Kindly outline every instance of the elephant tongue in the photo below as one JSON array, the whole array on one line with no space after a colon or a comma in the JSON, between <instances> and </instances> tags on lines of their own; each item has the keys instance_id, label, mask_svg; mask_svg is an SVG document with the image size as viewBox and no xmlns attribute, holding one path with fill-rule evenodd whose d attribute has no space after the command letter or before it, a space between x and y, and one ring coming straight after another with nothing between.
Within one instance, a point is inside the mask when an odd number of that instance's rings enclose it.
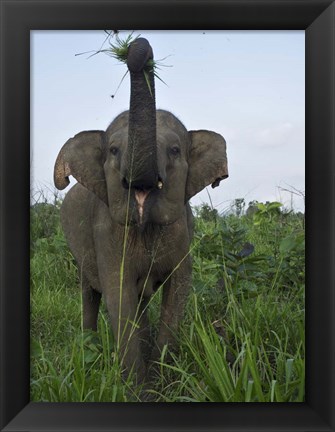
<instances>
[{"instance_id":1,"label":"elephant tongue","mask_svg":"<svg viewBox=\"0 0 335 432\"><path fill-rule=\"evenodd\" d=\"M140 219L140 223L142 223L143 211L143 209L144 203L150 191L146 190L136 190L135 193L135 198L137 202L138 206L139 213Z\"/></svg>"}]
</instances>

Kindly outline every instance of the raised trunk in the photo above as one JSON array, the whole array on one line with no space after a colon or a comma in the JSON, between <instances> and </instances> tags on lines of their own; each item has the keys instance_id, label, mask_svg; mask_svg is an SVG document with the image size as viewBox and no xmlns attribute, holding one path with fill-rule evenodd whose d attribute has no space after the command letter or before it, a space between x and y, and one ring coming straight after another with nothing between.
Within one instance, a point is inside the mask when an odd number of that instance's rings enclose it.
<instances>
[{"instance_id":1,"label":"raised trunk","mask_svg":"<svg viewBox=\"0 0 335 432\"><path fill-rule=\"evenodd\" d=\"M148 60L153 58L152 50L147 40L140 37L130 45L127 63L130 72L131 82L131 91L129 115L128 144L128 148L126 174L126 182L132 187L137 189L148 190L158 186L158 178L156 128L156 114L155 93L153 68L147 65Z\"/></svg>"}]
</instances>

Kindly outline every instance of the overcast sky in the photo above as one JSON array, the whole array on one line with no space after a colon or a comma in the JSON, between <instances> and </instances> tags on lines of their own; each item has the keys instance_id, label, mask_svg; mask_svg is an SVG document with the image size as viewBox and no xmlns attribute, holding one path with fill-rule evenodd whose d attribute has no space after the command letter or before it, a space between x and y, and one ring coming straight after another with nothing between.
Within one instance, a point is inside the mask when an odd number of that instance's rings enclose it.
<instances>
[{"instance_id":1,"label":"overcast sky","mask_svg":"<svg viewBox=\"0 0 335 432\"><path fill-rule=\"evenodd\" d=\"M171 111L183 122L187 129L208 129L219 133L226 138L230 177L213 190L210 186L191 200L193 205L209 201L208 192L215 207L220 211L226 210L235 198L244 198L247 204L251 200L266 201L281 201L287 208L291 208L291 194L284 192L279 188L305 190L305 33L301 31L143 31L134 32L148 39L153 48L155 59L166 59L159 73L166 85L156 79L156 95L157 107ZM105 38L104 31L32 31L31 36L31 145L33 190L53 190L53 168L58 152L67 139L84 130L105 130L114 117L128 108L130 91L128 75L116 92L127 67L103 53L93 56L75 54L99 49ZM295 210L304 210L302 198L293 195ZM120 38L126 38L130 31L120 31Z\"/></svg>"}]
</instances>

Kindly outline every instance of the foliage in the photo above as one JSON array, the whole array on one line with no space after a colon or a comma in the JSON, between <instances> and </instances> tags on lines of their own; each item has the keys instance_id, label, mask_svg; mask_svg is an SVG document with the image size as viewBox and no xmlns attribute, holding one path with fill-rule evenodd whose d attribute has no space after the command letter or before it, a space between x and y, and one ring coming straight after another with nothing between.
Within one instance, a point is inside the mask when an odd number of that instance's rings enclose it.
<instances>
[{"instance_id":1,"label":"foliage","mask_svg":"<svg viewBox=\"0 0 335 432\"><path fill-rule=\"evenodd\" d=\"M236 216L238 217L242 215L244 211L245 206L245 202L244 198L238 198L234 200L232 207Z\"/></svg>"},{"instance_id":2,"label":"foliage","mask_svg":"<svg viewBox=\"0 0 335 432\"><path fill-rule=\"evenodd\" d=\"M137 40L141 36L139 35L134 37L132 33L128 35L125 39L121 39L117 32L109 31L105 31L107 35L106 41L108 41L109 47L105 49L101 49L95 53L102 52L123 63L127 63L128 52L130 44ZM143 71L148 84L149 84L148 72L153 72L154 76L164 83L157 71L161 66L167 66L162 63L162 60L149 59ZM115 37L115 42L112 42L114 35Z\"/></svg>"},{"instance_id":3,"label":"foliage","mask_svg":"<svg viewBox=\"0 0 335 432\"><path fill-rule=\"evenodd\" d=\"M123 63L126 63L128 55L128 51L130 44L138 39L139 36L138 36L134 38L132 33L125 38L127 39L122 39L117 35L119 34L115 34L115 43L112 43L112 41L111 34L107 31L109 47L99 51L105 53L115 59Z\"/></svg>"},{"instance_id":4,"label":"foliage","mask_svg":"<svg viewBox=\"0 0 335 432\"><path fill-rule=\"evenodd\" d=\"M258 203L256 204L257 210L253 217L255 226L256 225L260 225L265 222L270 221L274 218L280 214L280 207L282 207L282 204L278 202L268 202L264 204L262 203Z\"/></svg>"},{"instance_id":5,"label":"foliage","mask_svg":"<svg viewBox=\"0 0 335 432\"><path fill-rule=\"evenodd\" d=\"M42 203L37 203L31 207L30 212L30 217L31 227L30 234L32 250L34 250L34 247L40 239L46 239L50 238L55 235L58 228L59 211L58 207L52 204L45 202L40 202Z\"/></svg>"},{"instance_id":6,"label":"foliage","mask_svg":"<svg viewBox=\"0 0 335 432\"><path fill-rule=\"evenodd\" d=\"M118 31L110 30L104 30L106 37L102 45L99 50L90 51L76 54L77 55L90 54L89 58L100 53L103 53L126 65L128 56L129 46L138 39L141 35L134 36L133 31L124 39L121 38ZM143 69L143 73L151 95L152 95L152 90L151 88L149 74L152 73L154 77L158 79L165 84L166 84L161 77L158 72L158 71L162 66L167 67L163 62L165 58L161 60L149 59ZM128 72L128 69L127 69L118 87L119 88ZM106 42L108 44L107 49L105 46ZM115 94L111 96L114 98Z\"/></svg>"},{"instance_id":7,"label":"foliage","mask_svg":"<svg viewBox=\"0 0 335 432\"><path fill-rule=\"evenodd\" d=\"M132 374L125 380L104 306L99 314L98 332L83 332L81 321L81 298L76 266L64 239L59 220L60 201L53 204L41 203L31 206L31 400L36 401L110 401L121 402L140 401L149 396L155 402L295 402L304 401L305 352L304 327L305 240L303 215L281 212L279 203L257 203L257 211L252 214L220 216L217 211L206 205L196 209L194 241L192 245L193 267L193 285L179 337L179 353L169 352L168 348L164 349L155 369L150 387L145 389L136 386L135 378ZM155 328L158 322L160 289L149 307L149 318Z\"/></svg>"},{"instance_id":8,"label":"foliage","mask_svg":"<svg viewBox=\"0 0 335 432\"><path fill-rule=\"evenodd\" d=\"M209 402L285 402L302 401L304 393L304 361L299 349L293 357L287 350L287 345L279 339L279 335L272 337L277 347L270 342L270 338L262 339L261 335L251 331L245 326L233 330L235 341L239 343L238 350L233 348L234 339L230 340L227 332L231 331L229 324L225 322L225 327L209 320L198 313L198 297L194 294L191 300L194 315L194 319L187 332L183 331L181 338L182 352L178 357L174 355L174 364L161 363L165 368L173 371L175 378L169 389L175 387L173 394L180 394L178 401ZM160 393L162 401L172 401L170 395L166 396L164 387ZM264 314L256 304L253 312L259 318L258 314ZM233 310L238 304L230 305Z\"/></svg>"},{"instance_id":9,"label":"foliage","mask_svg":"<svg viewBox=\"0 0 335 432\"><path fill-rule=\"evenodd\" d=\"M217 209L213 208L206 203L205 203L200 206L196 207L193 209L195 214L197 218L203 219L205 221L216 221L219 215Z\"/></svg>"}]
</instances>

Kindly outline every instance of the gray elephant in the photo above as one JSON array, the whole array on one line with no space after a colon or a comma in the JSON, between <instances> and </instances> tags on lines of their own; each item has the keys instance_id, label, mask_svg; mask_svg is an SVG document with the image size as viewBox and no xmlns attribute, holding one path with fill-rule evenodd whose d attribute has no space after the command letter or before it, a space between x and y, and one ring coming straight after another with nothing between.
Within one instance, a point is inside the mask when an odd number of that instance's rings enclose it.
<instances>
[{"instance_id":1,"label":"gray elephant","mask_svg":"<svg viewBox=\"0 0 335 432\"><path fill-rule=\"evenodd\" d=\"M163 110L156 110L152 48L146 39L138 38L131 43L128 50L127 61L131 82L130 109L117 117L105 131L85 131L68 140L60 151L55 164L54 179L57 189L64 189L69 183L70 174L79 182L67 193L61 208L61 219L66 238L78 265L82 288L83 324L84 329L97 329L97 319L100 301L103 296L109 315L113 332L125 369L135 371L140 382L145 377L149 358L155 359L165 344L174 345L174 337L183 315L183 311L191 283L191 261L189 250L192 237L192 213L188 200L211 183L213 188L228 176L225 139L220 135L209 130L187 131L183 124L171 113ZM163 285L160 326L152 354L148 355L148 334L149 328L146 312L150 296Z\"/></svg>"}]
</instances>

